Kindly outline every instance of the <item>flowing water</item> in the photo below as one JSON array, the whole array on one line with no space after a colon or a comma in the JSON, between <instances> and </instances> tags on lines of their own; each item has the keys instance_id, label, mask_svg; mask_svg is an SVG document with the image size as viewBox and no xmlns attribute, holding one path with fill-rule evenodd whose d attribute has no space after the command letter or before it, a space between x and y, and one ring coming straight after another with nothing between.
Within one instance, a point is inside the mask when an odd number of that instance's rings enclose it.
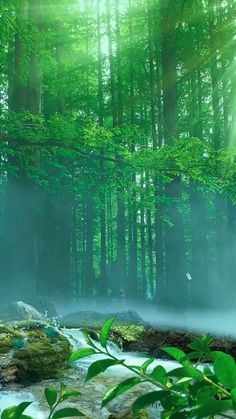
<instances>
[{"instance_id":1,"label":"flowing water","mask_svg":"<svg viewBox=\"0 0 236 419\"><path fill-rule=\"evenodd\" d=\"M21 392L11 391L1 391L0 394L0 413L6 408L11 406L20 404L21 402L26 401L32 402L32 403L27 409L27 414L31 416L35 419L45 419L45 416L40 410L39 404L33 395L29 392L25 391Z\"/></svg>"},{"instance_id":2,"label":"flowing water","mask_svg":"<svg viewBox=\"0 0 236 419\"><path fill-rule=\"evenodd\" d=\"M0 412L7 407L19 404L23 401L30 401L33 403L27 408L26 413L36 419L45 419L45 415L40 410L39 404L32 393L26 389L23 391L4 391L0 392ZM128 365L140 365L148 358L147 355L133 352L122 352L115 343L109 342L108 346L110 353L120 359L125 359ZM64 329L63 334L69 338L74 350L88 346L82 332L78 329ZM116 377L133 374L124 367L118 364L117 366L110 368L104 375ZM74 362L74 367L87 369L91 363L100 358L104 358L104 355L96 355L81 359L79 362ZM152 363L152 368L157 365L161 365L168 371L176 367L177 363L170 361L157 359ZM95 342L96 346L100 347L99 343Z\"/></svg>"},{"instance_id":3,"label":"flowing water","mask_svg":"<svg viewBox=\"0 0 236 419\"><path fill-rule=\"evenodd\" d=\"M135 365L140 366L148 359L148 355L143 353L133 352L123 352L117 345L112 342L108 342L108 348L110 353L119 359L125 359L127 365ZM89 347L82 333L79 329L72 329L68 330L64 329L64 334L69 338L72 345L75 350L81 347ZM166 360L160 359L156 359L152 364L151 369L157 365L161 365L168 371L176 367L178 365L173 361ZM89 357L81 359L78 363L74 363L82 367L88 368L91 363L96 360L104 358L104 355L94 355ZM121 365L117 365L108 369L107 374L111 374L120 375L127 374L127 369ZM101 349L102 349L99 343L95 342L96 346Z\"/></svg>"}]
</instances>

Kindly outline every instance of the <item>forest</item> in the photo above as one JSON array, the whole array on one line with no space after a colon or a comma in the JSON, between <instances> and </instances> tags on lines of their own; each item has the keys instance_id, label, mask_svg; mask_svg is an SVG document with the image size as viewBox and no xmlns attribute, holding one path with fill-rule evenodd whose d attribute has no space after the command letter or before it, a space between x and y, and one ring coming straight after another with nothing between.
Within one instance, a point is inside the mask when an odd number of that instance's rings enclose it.
<instances>
[{"instance_id":1,"label":"forest","mask_svg":"<svg viewBox=\"0 0 236 419\"><path fill-rule=\"evenodd\" d=\"M7 0L0 3L0 269L0 296L5 300L22 299L29 302L37 295L65 302L88 298L151 302L166 309L235 307L236 289L236 69L236 0Z\"/></svg>"}]
</instances>

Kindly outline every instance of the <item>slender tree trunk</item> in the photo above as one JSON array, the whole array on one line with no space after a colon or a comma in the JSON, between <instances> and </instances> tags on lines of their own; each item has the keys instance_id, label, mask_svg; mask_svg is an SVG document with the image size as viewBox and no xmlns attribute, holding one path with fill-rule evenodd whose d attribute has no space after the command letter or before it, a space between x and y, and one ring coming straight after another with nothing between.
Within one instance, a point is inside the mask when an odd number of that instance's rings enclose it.
<instances>
[{"instance_id":1,"label":"slender tree trunk","mask_svg":"<svg viewBox=\"0 0 236 419\"><path fill-rule=\"evenodd\" d=\"M166 187L166 197L169 202L166 214L170 223L166 224L165 239L165 248L166 294L161 303L165 306L174 309L182 309L186 307L187 303L187 287L185 259L185 250L184 227L182 216L180 212L180 204L182 201L182 193L181 178L176 176ZM160 5L161 27L161 49L162 71L163 99L163 119L165 143L169 145L175 136L177 131L177 82L176 59L176 40L177 32L176 25L177 19L176 6L173 0L161 0ZM176 295L176 289L178 289L178 299Z\"/></svg>"},{"instance_id":2,"label":"slender tree trunk","mask_svg":"<svg viewBox=\"0 0 236 419\"><path fill-rule=\"evenodd\" d=\"M100 259L101 269L100 267L101 275L101 281L99 286L101 294L106 294L107 290L107 252L106 229L106 202L105 185L104 169L105 171L104 162L104 149L102 149L100 153L101 155L100 165L101 175L101 182L100 205L100 244L101 254ZM101 38L101 28L100 5L100 0L97 0L97 26L98 34L97 32L98 44L98 108L99 124L102 128L104 124L104 110L103 87L103 78L102 61Z\"/></svg>"},{"instance_id":3,"label":"slender tree trunk","mask_svg":"<svg viewBox=\"0 0 236 419\"><path fill-rule=\"evenodd\" d=\"M136 297L138 293L138 260L137 262L138 254L138 246L137 223L137 213L136 174L134 173L131 177L132 186L133 190L130 198L129 209L129 273L128 278L129 282L129 286L127 290L128 295L132 297ZM135 136L135 99L134 76L133 53L133 32L132 9L133 4L131 0L129 0L129 23L128 21L129 29L129 43L130 47L129 66L129 74L130 78L129 82L130 116L130 122L132 129L133 133L132 142L130 146L130 150L133 154L135 151L135 144L134 140Z\"/></svg>"},{"instance_id":4,"label":"slender tree trunk","mask_svg":"<svg viewBox=\"0 0 236 419\"><path fill-rule=\"evenodd\" d=\"M35 296L37 289L38 259L38 242L39 220L38 215L39 209L38 192L36 187L27 172L26 165L30 163L33 167L38 165L38 154L34 150L30 150L21 157L14 157L11 162L18 168L17 176L8 175L8 181L6 197L6 214L4 248L4 271L1 276L8 279L8 295L12 298L30 298ZM12 97L10 101L12 108L17 113L24 109L28 110L30 113L39 115L41 108L41 79L39 67L39 58L36 52L32 52L29 58L29 71L26 83L25 81L24 66L25 51L20 30L19 28L15 35L14 66L14 73L12 89ZM35 3L34 1L28 4L25 0L18 8L18 20L29 18L32 20L34 25L38 26L40 17L40 2ZM32 129L32 121L26 121L27 129ZM15 151L19 151L16 144Z\"/></svg>"}]
</instances>

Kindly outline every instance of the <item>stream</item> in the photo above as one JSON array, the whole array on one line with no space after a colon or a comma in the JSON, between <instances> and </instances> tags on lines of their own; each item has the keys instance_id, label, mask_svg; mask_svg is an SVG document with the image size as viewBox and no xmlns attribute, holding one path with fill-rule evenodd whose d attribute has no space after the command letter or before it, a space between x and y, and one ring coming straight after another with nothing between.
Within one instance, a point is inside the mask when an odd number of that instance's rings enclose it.
<instances>
[{"instance_id":1,"label":"stream","mask_svg":"<svg viewBox=\"0 0 236 419\"><path fill-rule=\"evenodd\" d=\"M42 412L41 405L41 398L34 394L34 385L30 385L21 389L16 390L14 389L4 390L0 392L0 413L7 407L19 404L23 401L30 401L33 403L26 409L26 414L30 415L35 419L44 419L48 416ZM143 362L148 359L146 354L131 352L123 352L113 342L109 342L108 346L111 354L121 359L125 359L128 365L142 365ZM64 329L63 334L69 339L74 350L88 346L81 331L78 329ZM110 382L114 376L115 380L120 377L123 379L133 374L121 365L117 365L108 369L105 373L101 374L104 378L108 378ZM81 359L81 360L73 364L73 369L83 369L85 372L91 363L98 359L104 358L104 355L94 355L89 357ZM153 368L157 365L161 365L168 371L176 367L178 365L173 361L160 359L156 359L149 368ZM157 409L156 410L151 417L155 418L159 418L159 413ZM43 389L48 383L40 385L41 393L43 393ZM104 413L102 417L104 418L109 416L109 412L106 413L104 408ZM96 387L96 377L91 383ZM99 342L95 342L97 346L99 346ZM67 372L65 374L65 379L66 381ZM155 407L151 410L155 411Z\"/></svg>"}]
</instances>

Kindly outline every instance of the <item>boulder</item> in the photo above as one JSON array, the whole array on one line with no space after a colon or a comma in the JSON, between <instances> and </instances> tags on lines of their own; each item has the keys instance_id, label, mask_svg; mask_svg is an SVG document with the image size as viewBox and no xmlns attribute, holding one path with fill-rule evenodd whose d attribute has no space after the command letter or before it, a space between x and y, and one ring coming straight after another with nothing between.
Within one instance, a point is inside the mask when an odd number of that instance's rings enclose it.
<instances>
[{"instance_id":1,"label":"boulder","mask_svg":"<svg viewBox=\"0 0 236 419\"><path fill-rule=\"evenodd\" d=\"M73 328L82 327L100 329L106 320L115 317L115 325L136 325L143 326L148 325L139 315L136 311L132 310L128 310L128 311L108 313L101 313L93 311L79 311L72 313L68 314L61 318L60 323L61 325L69 328Z\"/></svg>"},{"instance_id":2,"label":"boulder","mask_svg":"<svg viewBox=\"0 0 236 419\"><path fill-rule=\"evenodd\" d=\"M34 307L41 313L44 315L45 315L50 318L57 317L58 315L58 314L55 307L53 303L46 298L44 297L37 297L33 298L32 300L32 298L28 301L26 302L28 303Z\"/></svg>"},{"instance_id":3,"label":"boulder","mask_svg":"<svg viewBox=\"0 0 236 419\"><path fill-rule=\"evenodd\" d=\"M36 320L43 321L45 320L45 316L32 306L21 301L17 301L9 304L0 314L0 318L1 318L5 321L23 320L27 320L31 319Z\"/></svg>"},{"instance_id":4,"label":"boulder","mask_svg":"<svg viewBox=\"0 0 236 419\"><path fill-rule=\"evenodd\" d=\"M171 347L173 346L183 350L183 351L187 353L192 351L188 348L188 344L193 340L194 336L204 335L204 333L197 333L193 334L185 333L182 331L171 331L152 328L146 328L143 332L139 337L136 342L130 343L128 350L141 352L146 351L152 356L159 358L168 358L168 354L161 350L162 347ZM210 348L215 351L222 351L231 355L236 359L236 340L229 336L221 337L213 336L213 339Z\"/></svg>"},{"instance_id":5,"label":"boulder","mask_svg":"<svg viewBox=\"0 0 236 419\"><path fill-rule=\"evenodd\" d=\"M8 325L0 326L0 384L6 384L12 382L21 382L26 383L61 376L63 364L67 361L71 352L71 347L68 339L60 334L53 327L45 326L40 327L38 322L34 328L32 322L30 327L23 326L21 321L13 327Z\"/></svg>"}]
</instances>

